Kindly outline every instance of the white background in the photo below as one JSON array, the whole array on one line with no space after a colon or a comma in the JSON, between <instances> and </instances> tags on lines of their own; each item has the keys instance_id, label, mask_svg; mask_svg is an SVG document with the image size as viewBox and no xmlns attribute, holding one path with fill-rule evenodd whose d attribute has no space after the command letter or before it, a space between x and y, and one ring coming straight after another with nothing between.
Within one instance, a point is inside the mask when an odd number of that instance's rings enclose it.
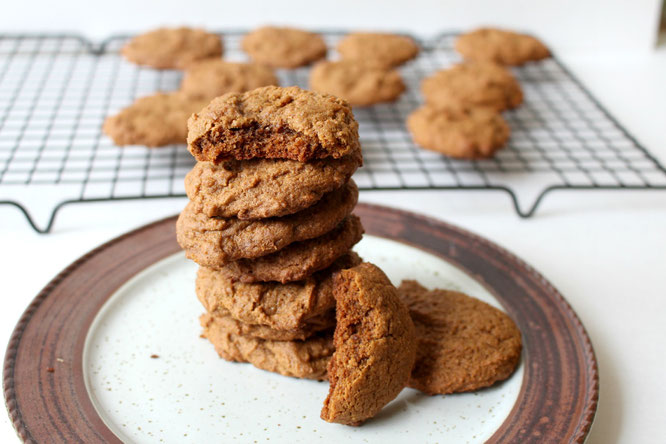
<instances>
[{"instance_id":1,"label":"white background","mask_svg":"<svg viewBox=\"0 0 666 444\"><path fill-rule=\"evenodd\" d=\"M666 321L666 192L617 192L557 193L547 197L535 219L519 220L505 195L492 193L422 192L363 192L360 201L382 203L424 213L462 226L490 238L528 261L559 289L579 314L593 341L601 369L601 400L589 443L638 442L663 442L666 405ZM0 19L0 29L11 31L72 30L98 38L117 32L140 30L159 24L194 24L216 29L248 27L263 23L290 23L309 27L402 29L424 35L486 23L501 24L535 32L551 45L565 62L636 137L666 164L666 52L652 49L656 33L658 0L622 1L462 1L356 2L347 0L332 2L295 1L237 2L132 2L124 0L103 3L66 0L58 2L5 2ZM184 205L184 200L94 204L66 207L59 216L53 233L45 236L34 234L16 209L0 206L0 273L3 301L0 313L0 342L6 342L22 311L43 286L65 266L95 246L136 226L177 213ZM17 439L6 417L0 418L0 442Z\"/></svg>"},{"instance_id":2,"label":"white background","mask_svg":"<svg viewBox=\"0 0 666 444\"><path fill-rule=\"evenodd\" d=\"M646 51L654 44L661 0L404 0L337 0L333 1L291 0L238 1L212 0L167 1L163 0L114 0L110 1L70 0L50 1L4 1L0 21L0 29L7 31L73 30L95 38L103 38L112 33L142 31L151 26L190 24L216 29L246 28L268 23L291 24L323 29L337 29L366 28L408 31L426 36L435 34L443 30L458 30L490 23L531 31L542 37L558 52L582 49L601 50L613 49Z\"/></svg>"}]
</instances>

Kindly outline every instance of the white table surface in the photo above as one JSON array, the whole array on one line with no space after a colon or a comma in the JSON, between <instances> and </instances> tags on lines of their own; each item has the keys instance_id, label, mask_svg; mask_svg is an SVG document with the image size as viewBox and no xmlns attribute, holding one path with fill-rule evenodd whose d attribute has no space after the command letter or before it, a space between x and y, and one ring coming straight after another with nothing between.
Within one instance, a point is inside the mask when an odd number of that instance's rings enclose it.
<instances>
[{"instance_id":1,"label":"white table surface","mask_svg":"<svg viewBox=\"0 0 666 444\"><path fill-rule=\"evenodd\" d=\"M631 192L627 191L556 192L548 196L535 217L524 221L517 217L506 195L493 192L432 192L363 192L359 200L393 206L422 213L459 225L493 240L521 257L536 268L560 290L581 318L593 342L600 369L601 391L599 407L588 443L637 442L663 442L666 405L666 321L666 191ZM94 247L133 228L179 212L185 199L91 204L66 207L58 216L53 233L44 236L33 233L17 209L0 205L0 271L3 299L0 315L0 343L6 344L17 320L32 298L64 267ZM666 50L645 54L597 53L560 55L564 61L608 108L662 163L666 165ZM6 415L0 415L0 442L15 442L16 435Z\"/></svg>"}]
</instances>

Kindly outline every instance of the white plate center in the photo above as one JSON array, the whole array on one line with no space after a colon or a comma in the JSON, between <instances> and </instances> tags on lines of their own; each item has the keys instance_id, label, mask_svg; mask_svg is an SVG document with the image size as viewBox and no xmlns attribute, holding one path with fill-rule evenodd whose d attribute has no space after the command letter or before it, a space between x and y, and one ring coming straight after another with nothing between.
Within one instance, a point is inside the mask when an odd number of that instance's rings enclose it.
<instances>
[{"instance_id":1,"label":"white plate center","mask_svg":"<svg viewBox=\"0 0 666 444\"><path fill-rule=\"evenodd\" d=\"M179 253L163 260L144 270L121 287L101 309L88 334L83 357L86 385L94 406L108 427L124 442L150 442L191 443L212 442L342 442L346 440L374 442L483 442L493 434L508 415L517 398L523 377L522 363L509 380L490 388L473 393L430 397L407 388L375 418L361 427L349 427L326 423L318 417L329 383L294 379L256 369L250 365L226 362L218 357L210 343L198 337L201 331L197 317L204 311L194 293L194 282L197 266ZM355 249L364 259L380 266L397 286L402 279L415 279L430 288L438 287L459 290L498 307L499 303L484 287L465 273L437 257L401 243L366 235Z\"/></svg>"}]
</instances>

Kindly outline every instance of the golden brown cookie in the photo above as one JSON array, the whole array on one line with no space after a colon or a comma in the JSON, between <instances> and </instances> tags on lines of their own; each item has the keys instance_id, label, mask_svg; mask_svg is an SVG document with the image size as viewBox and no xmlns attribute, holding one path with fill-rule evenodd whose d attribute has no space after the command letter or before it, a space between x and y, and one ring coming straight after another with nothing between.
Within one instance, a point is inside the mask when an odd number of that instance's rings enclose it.
<instances>
[{"instance_id":1,"label":"golden brown cookie","mask_svg":"<svg viewBox=\"0 0 666 444\"><path fill-rule=\"evenodd\" d=\"M315 91L330 94L345 100L352 105L361 106L367 106L382 102L391 102L396 100L404 91L406 87L400 74L397 70L387 69L377 65L356 60L344 60L335 62L327 61L318 63L312 70L310 76L310 87Z\"/></svg>"},{"instance_id":2,"label":"golden brown cookie","mask_svg":"<svg viewBox=\"0 0 666 444\"><path fill-rule=\"evenodd\" d=\"M242 93L229 93L215 99L201 111L188 120L188 149L197 160L217 162L228 159L276 158L306 161L311 159L332 158L336 159L349 155L360 155L358 125L347 102L329 95L303 90L295 86L286 88L269 86Z\"/></svg>"},{"instance_id":3,"label":"golden brown cookie","mask_svg":"<svg viewBox=\"0 0 666 444\"><path fill-rule=\"evenodd\" d=\"M326 330L332 330L335 326L335 311L331 310L313 319L313 322L305 324L293 329L276 329L263 325L245 323L233 318L230 314L208 313L215 318L215 321L225 332L239 336L243 336L261 339L280 341L304 340Z\"/></svg>"},{"instance_id":4,"label":"golden brown cookie","mask_svg":"<svg viewBox=\"0 0 666 444\"><path fill-rule=\"evenodd\" d=\"M187 134L187 120L191 114L200 110L206 105L206 101L189 98L178 92L176 93L159 93L137 99L133 104L123 109L117 114L106 118L102 129L118 146L133 145L143 145L151 147L157 147L172 144L181 144L186 142Z\"/></svg>"},{"instance_id":5,"label":"golden brown cookie","mask_svg":"<svg viewBox=\"0 0 666 444\"><path fill-rule=\"evenodd\" d=\"M326 331L302 341L284 341L260 339L249 336L238 335L225 329L217 319L205 313L200 319L201 324L204 329L202 336L208 339L214 346L220 357L228 361L243 362L248 362L258 368L291 377L326 380L326 367L334 349L332 335Z\"/></svg>"},{"instance_id":6,"label":"golden brown cookie","mask_svg":"<svg viewBox=\"0 0 666 444\"><path fill-rule=\"evenodd\" d=\"M493 28L481 28L462 35L456 40L455 46L457 51L467 60L494 62L504 65L521 65L529 61L536 61L550 57L550 51L542 42L531 36Z\"/></svg>"},{"instance_id":7,"label":"golden brown cookie","mask_svg":"<svg viewBox=\"0 0 666 444\"><path fill-rule=\"evenodd\" d=\"M208 312L214 315L229 315L236 319L249 324L261 325L280 330L290 330L305 326L321 324L320 317L336 306L333 294L333 275L341 269L357 266L362 261L355 252L349 252L335 261L331 267L316 273L303 280L284 284L274 282L252 283L248 284L232 279L222 271L200 267L196 278L196 294Z\"/></svg>"},{"instance_id":8,"label":"golden brown cookie","mask_svg":"<svg viewBox=\"0 0 666 444\"><path fill-rule=\"evenodd\" d=\"M347 35L338 44L337 49L343 60L354 60L366 62L372 62L386 68L396 67L416 57L420 49L411 38L399 35L383 33L376 33L356 32Z\"/></svg>"},{"instance_id":9,"label":"golden brown cookie","mask_svg":"<svg viewBox=\"0 0 666 444\"><path fill-rule=\"evenodd\" d=\"M429 394L444 394L470 391L489 386L510 376L518 364L521 353L521 335L515 323L503 312L481 301L458 292L437 289L430 291L414 281L403 281L398 290L401 298L408 306L416 328L418 342L416 363L408 385Z\"/></svg>"},{"instance_id":10,"label":"golden brown cookie","mask_svg":"<svg viewBox=\"0 0 666 444\"><path fill-rule=\"evenodd\" d=\"M219 36L200 29L195 29L184 27L178 28L162 28L134 37L121 50L122 54L128 61L158 69L184 69L192 62L206 58L221 57L223 50L222 40Z\"/></svg>"},{"instance_id":11,"label":"golden brown cookie","mask_svg":"<svg viewBox=\"0 0 666 444\"><path fill-rule=\"evenodd\" d=\"M321 413L322 420L356 426L372 417L399 394L406 385L414 364L416 349L415 330L407 308L400 299L396 289L380 269L368 262L350 269L342 270L335 278L336 318L337 322L334 337L335 350L328 367L330 388Z\"/></svg>"},{"instance_id":12,"label":"golden brown cookie","mask_svg":"<svg viewBox=\"0 0 666 444\"><path fill-rule=\"evenodd\" d=\"M415 142L423 147L452 157L464 159L472 159L492 157L496 151L505 145L510 135L510 130L505 120L495 110L486 108L470 108L462 110L455 110L439 109L426 105L411 113L407 120L407 126Z\"/></svg>"},{"instance_id":13,"label":"golden brown cookie","mask_svg":"<svg viewBox=\"0 0 666 444\"><path fill-rule=\"evenodd\" d=\"M523 95L521 87L509 70L497 64L484 62L471 62L455 65L448 69L439 71L424 80L421 85L422 92L428 104L438 108L454 109L458 110L473 107L487 107L500 111L517 107L523 102Z\"/></svg>"},{"instance_id":14,"label":"golden brown cookie","mask_svg":"<svg viewBox=\"0 0 666 444\"><path fill-rule=\"evenodd\" d=\"M271 69L260 64L230 62L219 59L207 59L192 64L187 68L179 89L186 95L190 97L210 100L216 97L230 92L239 93L251 90L259 87L271 85L278 85L278 80Z\"/></svg>"},{"instance_id":15,"label":"golden brown cookie","mask_svg":"<svg viewBox=\"0 0 666 444\"><path fill-rule=\"evenodd\" d=\"M351 214L335 229L320 237L304 241L294 243L272 254L254 259L242 259L215 267L214 268L223 270L226 275L233 279L246 283L274 281L284 283L303 280L315 272L329 267L333 262L351 249L362 238L363 230L359 217Z\"/></svg>"},{"instance_id":16,"label":"golden brown cookie","mask_svg":"<svg viewBox=\"0 0 666 444\"><path fill-rule=\"evenodd\" d=\"M307 65L326 56L327 48L323 39L317 34L294 28L283 27L265 26L252 31L244 37L241 44L243 49L253 61L265 65L278 68L295 68Z\"/></svg>"},{"instance_id":17,"label":"golden brown cookie","mask_svg":"<svg viewBox=\"0 0 666 444\"><path fill-rule=\"evenodd\" d=\"M351 179L347 184L338 189L327 194L316 204L304 210L287 216L257 220L242 220L235 218L211 218L195 211L194 206L190 201L179 217L177 223L177 239L180 245L186 252L187 257L203 266L214 266L242 258L254 258L273 253L293 243L321 236L334 229L353 210L358 198L358 189Z\"/></svg>"},{"instance_id":18,"label":"golden brown cookie","mask_svg":"<svg viewBox=\"0 0 666 444\"><path fill-rule=\"evenodd\" d=\"M330 159L304 162L270 159L256 159L241 161L226 161L217 165L207 162L199 162L185 177L185 190L194 207L194 211L212 217L236 217L243 220L285 216L305 209L313 205L321 199L323 195L343 186L362 162L359 157L348 156L335 160Z\"/></svg>"}]
</instances>

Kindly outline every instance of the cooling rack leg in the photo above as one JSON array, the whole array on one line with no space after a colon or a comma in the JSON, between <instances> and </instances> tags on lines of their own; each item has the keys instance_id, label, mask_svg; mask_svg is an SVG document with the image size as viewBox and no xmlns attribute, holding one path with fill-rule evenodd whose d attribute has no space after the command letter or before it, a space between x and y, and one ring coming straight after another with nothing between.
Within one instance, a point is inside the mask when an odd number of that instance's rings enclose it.
<instances>
[{"instance_id":1,"label":"cooling rack leg","mask_svg":"<svg viewBox=\"0 0 666 444\"><path fill-rule=\"evenodd\" d=\"M560 187L548 187L541 192L538 196L534 202L527 211L522 210L517 197L515 193L510 189L505 189L510 196L512 200L513 205L516 212L521 218L531 218L535 213L537 209L540 205L547 194L555 189Z\"/></svg>"},{"instance_id":2,"label":"cooling rack leg","mask_svg":"<svg viewBox=\"0 0 666 444\"><path fill-rule=\"evenodd\" d=\"M63 204L58 205L52 212L46 227L42 229L37 225L28 211L21 205L15 202L11 201L0 201L0 205L4 204L13 206L18 209L23 213L29 224L37 233L44 234L49 233L53 225L55 218L57 212L62 205Z\"/></svg>"}]
</instances>

